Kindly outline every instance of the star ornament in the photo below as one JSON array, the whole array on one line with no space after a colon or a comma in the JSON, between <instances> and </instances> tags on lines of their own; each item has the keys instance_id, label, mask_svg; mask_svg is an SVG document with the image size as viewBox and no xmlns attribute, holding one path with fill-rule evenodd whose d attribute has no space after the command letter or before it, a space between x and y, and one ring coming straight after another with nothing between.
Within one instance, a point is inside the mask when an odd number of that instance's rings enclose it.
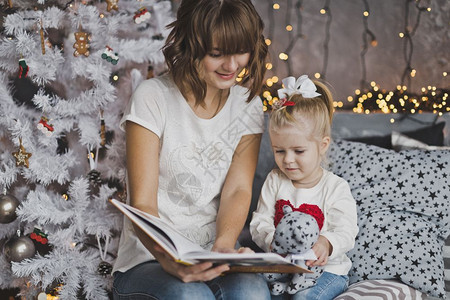
<instances>
[{"instance_id":1,"label":"star ornament","mask_svg":"<svg viewBox=\"0 0 450 300\"><path fill-rule=\"evenodd\" d=\"M18 151L17 152L13 152L12 154L16 160L16 166L26 166L28 169L29 167L29 158L33 155L30 153L26 152L26 151L22 144L20 142L20 147Z\"/></svg>"}]
</instances>

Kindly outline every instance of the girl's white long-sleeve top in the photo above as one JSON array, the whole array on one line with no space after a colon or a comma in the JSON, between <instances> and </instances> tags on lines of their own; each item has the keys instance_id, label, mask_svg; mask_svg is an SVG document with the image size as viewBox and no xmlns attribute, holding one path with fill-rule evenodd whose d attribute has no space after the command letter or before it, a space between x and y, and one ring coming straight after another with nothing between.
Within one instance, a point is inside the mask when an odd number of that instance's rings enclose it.
<instances>
[{"instance_id":1,"label":"girl's white long-sleeve top","mask_svg":"<svg viewBox=\"0 0 450 300\"><path fill-rule=\"evenodd\" d=\"M333 248L332 252L325 267L325 271L340 275L347 275L350 269L352 264L346 253L354 247L355 239L358 232L356 203L353 197L348 183L342 178L326 170L323 170L323 176L317 185L311 188L296 188L291 181L280 170L274 169L268 175L262 189L257 208L253 214L250 226L250 230L253 241L261 248L265 251L270 251L270 245L273 239L275 228L274 224L275 206L276 201L281 199L289 200L294 207L297 207L304 203L317 205L322 209L325 219L320 234L328 239Z\"/></svg>"}]
</instances>

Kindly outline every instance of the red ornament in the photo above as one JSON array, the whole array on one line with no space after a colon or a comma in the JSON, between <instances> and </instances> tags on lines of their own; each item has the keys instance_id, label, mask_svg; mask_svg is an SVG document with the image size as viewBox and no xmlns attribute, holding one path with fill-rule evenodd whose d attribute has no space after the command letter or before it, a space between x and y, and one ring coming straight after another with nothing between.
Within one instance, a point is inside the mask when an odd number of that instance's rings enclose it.
<instances>
[{"instance_id":1,"label":"red ornament","mask_svg":"<svg viewBox=\"0 0 450 300\"><path fill-rule=\"evenodd\" d=\"M19 58L19 78L23 78L27 77L27 76L29 69L29 68L25 60L26 59L21 58L20 60Z\"/></svg>"},{"instance_id":2,"label":"red ornament","mask_svg":"<svg viewBox=\"0 0 450 300\"><path fill-rule=\"evenodd\" d=\"M133 17L135 23L138 24L139 24L148 20L151 18L151 13L146 9L148 8L143 7L138 10Z\"/></svg>"},{"instance_id":3,"label":"red ornament","mask_svg":"<svg viewBox=\"0 0 450 300\"><path fill-rule=\"evenodd\" d=\"M50 137L53 133L54 129L53 125L48 123L49 121L49 119L43 116L42 116L37 126L38 129L47 136Z\"/></svg>"},{"instance_id":4,"label":"red ornament","mask_svg":"<svg viewBox=\"0 0 450 300\"><path fill-rule=\"evenodd\" d=\"M34 229L33 233L30 234L30 238L35 241L40 243L44 245L48 243L47 234L42 231L38 228L34 228Z\"/></svg>"}]
</instances>

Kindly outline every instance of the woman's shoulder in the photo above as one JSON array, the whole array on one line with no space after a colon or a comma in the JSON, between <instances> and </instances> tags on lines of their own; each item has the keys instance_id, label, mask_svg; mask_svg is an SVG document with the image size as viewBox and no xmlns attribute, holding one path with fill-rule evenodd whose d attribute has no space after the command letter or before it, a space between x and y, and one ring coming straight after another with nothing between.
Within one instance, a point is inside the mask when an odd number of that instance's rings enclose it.
<instances>
[{"instance_id":1,"label":"woman's shoulder","mask_svg":"<svg viewBox=\"0 0 450 300\"><path fill-rule=\"evenodd\" d=\"M250 115L254 117L258 116L261 117L263 116L263 105L261 100L259 96L255 96L250 102L246 102L249 96L249 90L245 87L238 85L236 85L231 88L230 93L230 97L232 97L231 105L233 110L242 114Z\"/></svg>"},{"instance_id":2,"label":"woman's shoulder","mask_svg":"<svg viewBox=\"0 0 450 300\"><path fill-rule=\"evenodd\" d=\"M163 106L174 101L176 102L178 101L178 97L182 97L178 89L173 81L169 75L163 75L153 78L147 79L138 84L132 95L132 103L142 103L142 105L152 105Z\"/></svg>"},{"instance_id":3,"label":"woman's shoulder","mask_svg":"<svg viewBox=\"0 0 450 300\"><path fill-rule=\"evenodd\" d=\"M243 101L239 101L245 105L247 104L247 100L249 96L250 90L247 88L243 86L239 85L233 85L231 89L231 95L232 95L236 98L238 98L242 100ZM258 101L259 97L260 96L255 96L249 103L261 102L262 101Z\"/></svg>"},{"instance_id":4,"label":"woman's shoulder","mask_svg":"<svg viewBox=\"0 0 450 300\"><path fill-rule=\"evenodd\" d=\"M171 78L168 74L165 74L158 77L156 77L144 80L138 85L135 91L136 92L146 92L146 93L150 92L154 93L159 91L163 92L174 89L176 87Z\"/></svg>"},{"instance_id":5,"label":"woman's shoulder","mask_svg":"<svg viewBox=\"0 0 450 300\"><path fill-rule=\"evenodd\" d=\"M242 97L248 96L249 89L243 86L237 84L233 86L232 85L231 89L234 95Z\"/></svg>"}]
</instances>

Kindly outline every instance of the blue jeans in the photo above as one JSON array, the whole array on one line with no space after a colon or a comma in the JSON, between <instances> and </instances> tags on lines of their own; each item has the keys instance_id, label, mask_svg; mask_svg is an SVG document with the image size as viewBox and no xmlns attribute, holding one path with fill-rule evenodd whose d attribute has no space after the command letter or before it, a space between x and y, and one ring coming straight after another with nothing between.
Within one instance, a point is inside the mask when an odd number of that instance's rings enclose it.
<instances>
[{"instance_id":1,"label":"blue jeans","mask_svg":"<svg viewBox=\"0 0 450 300\"><path fill-rule=\"evenodd\" d=\"M310 288L300 291L293 295L285 294L277 296L272 296L272 300L284 300L288 299L297 300L331 300L347 290L349 280L348 276L342 275L338 275L328 272L324 272L319 278L314 286Z\"/></svg>"},{"instance_id":2,"label":"blue jeans","mask_svg":"<svg viewBox=\"0 0 450 300\"><path fill-rule=\"evenodd\" d=\"M224 276L220 276L208 282L195 282L185 283L164 271L158 262L153 261L142 263L123 273L119 272L114 272L113 297L114 300L146 300L150 299L161 300L180 300L184 299L189 300L216 299L230 300L239 299L270 300L270 293L265 280L260 274L240 273L231 273Z\"/></svg>"}]
</instances>

